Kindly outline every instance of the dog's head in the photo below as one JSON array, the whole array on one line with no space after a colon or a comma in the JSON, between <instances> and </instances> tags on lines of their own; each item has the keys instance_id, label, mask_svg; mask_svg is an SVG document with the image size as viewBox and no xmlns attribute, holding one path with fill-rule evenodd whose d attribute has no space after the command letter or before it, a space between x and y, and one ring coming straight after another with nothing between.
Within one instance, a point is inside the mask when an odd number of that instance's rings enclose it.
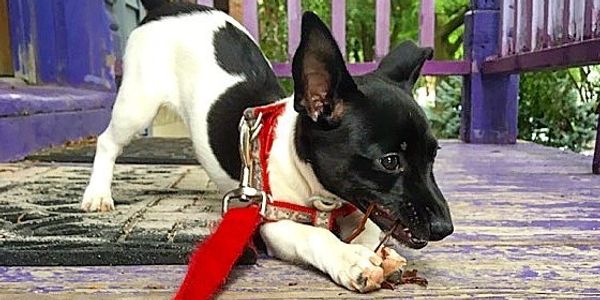
<instances>
[{"instance_id":1,"label":"dog's head","mask_svg":"<svg viewBox=\"0 0 600 300\"><path fill-rule=\"evenodd\" d=\"M397 240L412 248L422 248L430 241L439 241L454 231L447 202L437 186L433 173L433 165L438 149L438 142L432 134L425 115L412 96L412 89L424 62L432 57L432 48L420 48L411 42L403 43L382 60L377 70L368 75L352 78L347 69L340 51L329 30L315 14L305 13L302 20L302 32L301 41L293 59L294 107L301 114L297 124L296 145L300 157L311 165L319 181L328 190L365 211L370 204L376 204L376 213L369 217L384 230L390 229L396 221L403 225L392 233Z\"/></svg>"}]
</instances>

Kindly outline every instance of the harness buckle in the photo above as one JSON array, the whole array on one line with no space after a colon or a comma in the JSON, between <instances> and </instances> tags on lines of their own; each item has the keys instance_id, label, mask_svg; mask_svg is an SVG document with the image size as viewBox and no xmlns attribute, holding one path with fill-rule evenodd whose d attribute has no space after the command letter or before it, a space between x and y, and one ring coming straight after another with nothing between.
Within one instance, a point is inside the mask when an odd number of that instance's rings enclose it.
<instances>
[{"instance_id":1,"label":"harness buckle","mask_svg":"<svg viewBox=\"0 0 600 300\"><path fill-rule=\"evenodd\" d=\"M237 200L244 203L250 204L254 203L259 205L261 215L264 216L266 212L267 205L270 200L269 196L263 191L250 187L240 187L226 193L222 201L222 214L225 214L230 207L232 200Z\"/></svg>"},{"instance_id":2,"label":"harness buckle","mask_svg":"<svg viewBox=\"0 0 600 300\"><path fill-rule=\"evenodd\" d=\"M252 142L257 138L259 133L262 128L262 114L259 114L251 125L250 122L246 117L242 117L239 124L239 130L240 134L239 141L240 141L239 150L241 161L241 173L240 184L238 188L232 190L225 194L222 201L222 214L225 214L229 208L231 200L236 199L240 202L248 203L252 202L259 205L261 215L264 216L266 212L267 205L270 200L269 196L263 191L254 187L252 181L253 168L252 153Z\"/></svg>"}]
</instances>

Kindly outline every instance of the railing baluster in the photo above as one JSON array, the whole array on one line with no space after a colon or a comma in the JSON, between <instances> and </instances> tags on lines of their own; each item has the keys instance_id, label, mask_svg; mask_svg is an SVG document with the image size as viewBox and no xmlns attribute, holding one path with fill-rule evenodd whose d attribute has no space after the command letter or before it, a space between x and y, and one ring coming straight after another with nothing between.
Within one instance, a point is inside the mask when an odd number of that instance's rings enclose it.
<instances>
[{"instance_id":1,"label":"railing baluster","mask_svg":"<svg viewBox=\"0 0 600 300\"><path fill-rule=\"evenodd\" d=\"M375 57L377 61L382 58L389 52L390 42L390 21L391 5L390 0L376 0L376 36Z\"/></svg>"},{"instance_id":2,"label":"railing baluster","mask_svg":"<svg viewBox=\"0 0 600 300\"><path fill-rule=\"evenodd\" d=\"M549 11L549 15L548 30L550 39L548 47L555 45L560 44L560 40L562 39L562 33L564 6L564 0L550 0Z\"/></svg>"},{"instance_id":3,"label":"railing baluster","mask_svg":"<svg viewBox=\"0 0 600 300\"><path fill-rule=\"evenodd\" d=\"M501 18L500 48L500 55L505 56L511 53L511 48L512 40L514 37L512 26L513 26L513 18L514 14L512 10L514 9L514 0L502 0L501 14L502 14Z\"/></svg>"},{"instance_id":4,"label":"railing baluster","mask_svg":"<svg viewBox=\"0 0 600 300\"><path fill-rule=\"evenodd\" d=\"M434 37L435 33L435 0L422 0L420 10L420 34L419 38L420 46L425 47L434 47L435 41Z\"/></svg>"},{"instance_id":5,"label":"railing baluster","mask_svg":"<svg viewBox=\"0 0 600 300\"><path fill-rule=\"evenodd\" d=\"M530 51L532 48L531 44L532 36L532 17L533 7L532 0L518 0L518 13L519 19L517 25L517 45L516 52L523 52Z\"/></svg>"},{"instance_id":6,"label":"railing baluster","mask_svg":"<svg viewBox=\"0 0 600 300\"><path fill-rule=\"evenodd\" d=\"M213 7L214 5L214 0L197 0L197 2L196 3L201 5Z\"/></svg>"},{"instance_id":7,"label":"railing baluster","mask_svg":"<svg viewBox=\"0 0 600 300\"><path fill-rule=\"evenodd\" d=\"M542 47L545 48L549 46L550 36L549 24L550 14L550 5L549 0L544 0L544 12L543 37L543 43Z\"/></svg>"},{"instance_id":8,"label":"railing baluster","mask_svg":"<svg viewBox=\"0 0 600 300\"><path fill-rule=\"evenodd\" d=\"M570 4L570 0L563 0L562 21L562 23L561 34L562 32L560 44L565 43L569 40L570 40L569 30ZM576 1L580 1L582 0L578 0Z\"/></svg>"},{"instance_id":9,"label":"railing baluster","mask_svg":"<svg viewBox=\"0 0 600 300\"><path fill-rule=\"evenodd\" d=\"M301 21L301 11L302 13L301 4L301 0L288 0L287 3L288 25L288 58L290 62L291 62L296 49L298 46L300 41Z\"/></svg>"},{"instance_id":10,"label":"railing baluster","mask_svg":"<svg viewBox=\"0 0 600 300\"><path fill-rule=\"evenodd\" d=\"M510 46L511 50L510 54L518 53L517 45L518 35L518 28L519 18L518 14L519 6L519 0L514 0L513 3L512 14L513 12L512 20L513 22L511 30L512 38Z\"/></svg>"},{"instance_id":11,"label":"railing baluster","mask_svg":"<svg viewBox=\"0 0 600 300\"><path fill-rule=\"evenodd\" d=\"M593 4L593 0L585 0L584 13L583 39L586 39L591 38L592 34L592 20Z\"/></svg>"},{"instance_id":12,"label":"railing baluster","mask_svg":"<svg viewBox=\"0 0 600 300\"><path fill-rule=\"evenodd\" d=\"M544 0L533 1L532 16L532 30L531 32L532 36L531 41L532 39L532 50L536 50L542 48L543 43L543 39L545 34L544 20L546 11L544 9Z\"/></svg>"},{"instance_id":13,"label":"railing baluster","mask_svg":"<svg viewBox=\"0 0 600 300\"><path fill-rule=\"evenodd\" d=\"M332 16L332 33L338 44L341 52L344 57L346 57L346 5L345 0L332 0L331 10Z\"/></svg>"},{"instance_id":14,"label":"railing baluster","mask_svg":"<svg viewBox=\"0 0 600 300\"><path fill-rule=\"evenodd\" d=\"M592 14L592 20L591 25L592 35L596 37L600 37L600 0L595 0L593 1Z\"/></svg>"},{"instance_id":15,"label":"railing baluster","mask_svg":"<svg viewBox=\"0 0 600 300\"><path fill-rule=\"evenodd\" d=\"M257 0L244 0L243 19L243 24L247 29L249 33L253 36L256 41L259 41L259 34L258 17Z\"/></svg>"},{"instance_id":16,"label":"railing baluster","mask_svg":"<svg viewBox=\"0 0 600 300\"><path fill-rule=\"evenodd\" d=\"M570 13L569 18L570 18L569 27L569 36L574 40L583 40L584 31L585 5L586 5L585 0L579 0L577 1L571 1L570 4L570 10L569 8Z\"/></svg>"}]
</instances>

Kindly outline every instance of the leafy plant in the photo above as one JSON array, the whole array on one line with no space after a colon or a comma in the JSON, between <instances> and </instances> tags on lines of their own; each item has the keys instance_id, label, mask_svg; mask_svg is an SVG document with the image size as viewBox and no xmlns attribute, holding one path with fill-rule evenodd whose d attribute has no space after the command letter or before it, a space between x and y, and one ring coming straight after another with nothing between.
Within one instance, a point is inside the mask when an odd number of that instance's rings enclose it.
<instances>
[{"instance_id":1,"label":"leafy plant","mask_svg":"<svg viewBox=\"0 0 600 300\"><path fill-rule=\"evenodd\" d=\"M423 107L431 123L432 129L436 137L441 138L457 138L459 134L460 124L461 98L462 78L459 76L451 76L439 81L436 87L436 101L434 107Z\"/></svg>"},{"instance_id":2,"label":"leafy plant","mask_svg":"<svg viewBox=\"0 0 600 300\"><path fill-rule=\"evenodd\" d=\"M519 138L547 145L568 149L579 152L583 149L588 148L595 135L596 118L594 107L597 102L600 89L600 84L588 82L588 77L576 79L574 73L579 73L578 69L549 72L526 73L521 75L519 113ZM579 89L581 85L591 86L591 90L596 90L595 95L590 98L581 98L582 93L587 93Z\"/></svg>"}]
</instances>

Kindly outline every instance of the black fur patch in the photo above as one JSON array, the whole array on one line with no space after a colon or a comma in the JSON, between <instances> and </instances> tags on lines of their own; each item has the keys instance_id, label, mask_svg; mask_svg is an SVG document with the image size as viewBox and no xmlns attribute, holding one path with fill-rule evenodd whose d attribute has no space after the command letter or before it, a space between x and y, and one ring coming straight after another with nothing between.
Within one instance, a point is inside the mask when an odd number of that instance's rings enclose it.
<instances>
[{"instance_id":1,"label":"black fur patch","mask_svg":"<svg viewBox=\"0 0 600 300\"><path fill-rule=\"evenodd\" d=\"M232 24L228 23L225 27L219 30L214 37L215 56L219 66L230 74L243 75L246 79L227 90L211 107L208 117L208 131L210 145L221 166L229 176L237 180L240 174L239 140L238 125L243 112L247 108L267 104L282 99L285 95L276 77L259 48L247 35Z\"/></svg>"},{"instance_id":2,"label":"black fur patch","mask_svg":"<svg viewBox=\"0 0 600 300\"><path fill-rule=\"evenodd\" d=\"M189 3L165 3L167 4L156 6L152 6L152 9L149 10L145 18L141 21L140 25L159 20L165 17L180 16L178 15L190 14L198 12L214 11L217 9L210 7Z\"/></svg>"},{"instance_id":3,"label":"black fur patch","mask_svg":"<svg viewBox=\"0 0 600 300\"><path fill-rule=\"evenodd\" d=\"M154 10L155 9L161 6L165 5L170 2L167 0L143 0L141 1L144 8L148 11Z\"/></svg>"}]
</instances>

